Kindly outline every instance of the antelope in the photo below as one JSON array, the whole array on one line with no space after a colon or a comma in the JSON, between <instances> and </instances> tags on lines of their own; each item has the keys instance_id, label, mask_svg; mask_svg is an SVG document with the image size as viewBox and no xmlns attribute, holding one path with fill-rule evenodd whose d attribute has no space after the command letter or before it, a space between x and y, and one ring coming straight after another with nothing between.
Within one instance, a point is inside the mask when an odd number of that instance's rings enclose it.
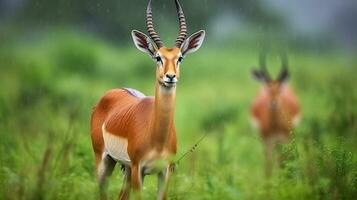
<instances>
[{"instance_id":1,"label":"antelope","mask_svg":"<svg viewBox=\"0 0 357 200\"><path fill-rule=\"evenodd\" d=\"M178 0L175 1L179 22L179 33L177 38L173 47L165 47L162 41L154 28L152 15L151 0L149 0L146 11L146 25L149 36L136 30L132 30L132 38L136 47L141 51L146 53L153 59L156 65L155 97L147 97L136 89L126 88L109 90L100 100L94 108L91 117L91 134L92 144L95 155L96 173L100 188L101 194L105 195L103 190L106 183L107 177L111 175L116 163L120 163L124 170L124 181L119 196L120 200L129 198L131 190L140 196L140 190L142 186L145 175L154 174L158 174L158 186L157 199L166 199L168 183L173 167L172 157L176 154L177 148L176 129L175 131L174 119L176 92L176 85L180 76L180 65L184 58L190 53L197 51L202 45L205 35L205 30L198 31L187 38L187 30L186 21L183 10Z\"/></svg>"},{"instance_id":2,"label":"antelope","mask_svg":"<svg viewBox=\"0 0 357 200\"><path fill-rule=\"evenodd\" d=\"M289 73L287 63L285 56L282 60L282 66L280 73L276 79L271 78L267 70L265 63L265 58L261 55L260 62L260 70L256 69L251 72L254 78L263 83L263 85L251 106L251 115L254 124L258 127L263 141L264 147L266 167L266 173L267 177L270 177L272 171L273 153L276 143L283 143L288 142L289 134L299 120L299 103L292 89L288 86L287 81L289 77Z\"/></svg>"}]
</instances>

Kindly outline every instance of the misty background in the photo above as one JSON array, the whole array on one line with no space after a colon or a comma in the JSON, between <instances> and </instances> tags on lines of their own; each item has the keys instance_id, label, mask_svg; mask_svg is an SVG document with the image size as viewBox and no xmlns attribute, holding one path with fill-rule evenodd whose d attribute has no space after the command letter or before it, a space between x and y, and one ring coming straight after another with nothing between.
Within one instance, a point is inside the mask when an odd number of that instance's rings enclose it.
<instances>
[{"instance_id":1,"label":"misty background","mask_svg":"<svg viewBox=\"0 0 357 200\"><path fill-rule=\"evenodd\" d=\"M232 40L236 41L247 39L251 41L268 38L285 42L293 46L303 46L312 47L322 50L330 48L357 49L357 2L353 0L336 1L332 0L293 0L289 1L279 0L219 0L187 0L182 2L187 19L190 34L198 29L206 29L208 36L207 42L232 44ZM131 42L130 31L136 29L146 32L145 25L145 10L147 1L117 0L56 0L52 1L42 0L0 0L0 27L2 40L10 40L18 35L30 39L34 32L39 32L58 27L67 27L81 30L96 34L103 38L114 41L118 45L126 45ZM176 36L177 26L175 7L172 1L164 0L154 0L153 5L154 17L156 28L166 42L172 42Z\"/></svg>"}]
</instances>

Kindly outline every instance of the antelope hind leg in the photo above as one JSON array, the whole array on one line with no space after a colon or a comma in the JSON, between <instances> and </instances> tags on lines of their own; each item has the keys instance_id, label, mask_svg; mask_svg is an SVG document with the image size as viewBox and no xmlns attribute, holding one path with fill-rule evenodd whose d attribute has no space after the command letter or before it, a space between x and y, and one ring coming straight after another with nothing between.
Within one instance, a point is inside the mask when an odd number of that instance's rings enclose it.
<instances>
[{"instance_id":1,"label":"antelope hind leg","mask_svg":"<svg viewBox=\"0 0 357 200\"><path fill-rule=\"evenodd\" d=\"M97 167L97 176L99 184L100 193L101 199L106 199L106 191L105 193L106 185L106 181L107 179L112 173L116 163L109 155L103 155L102 158Z\"/></svg>"}]
</instances>

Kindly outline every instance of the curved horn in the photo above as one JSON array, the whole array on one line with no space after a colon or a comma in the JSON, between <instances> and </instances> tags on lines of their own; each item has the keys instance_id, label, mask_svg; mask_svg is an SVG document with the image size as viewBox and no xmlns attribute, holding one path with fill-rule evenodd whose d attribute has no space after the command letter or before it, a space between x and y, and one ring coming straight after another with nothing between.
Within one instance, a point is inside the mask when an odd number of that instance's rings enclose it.
<instances>
[{"instance_id":1,"label":"curved horn","mask_svg":"<svg viewBox=\"0 0 357 200\"><path fill-rule=\"evenodd\" d=\"M176 8L178 16L179 22L179 34L175 42L175 46L177 47L181 47L181 45L185 40L187 36L187 29L186 22L183 10L178 0L175 0Z\"/></svg>"},{"instance_id":2,"label":"curved horn","mask_svg":"<svg viewBox=\"0 0 357 200\"><path fill-rule=\"evenodd\" d=\"M282 69L287 69L288 67L288 59L286 53L282 53L281 55Z\"/></svg>"},{"instance_id":3,"label":"curved horn","mask_svg":"<svg viewBox=\"0 0 357 200\"><path fill-rule=\"evenodd\" d=\"M288 79L289 75L288 66L288 59L286 53L282 53L281 55L281 59L282 65L278 79L280 82L284 82Z\"/></svg>"},{"instance_id":4,"label":"curved horn","mask_svg":"<svg viewBox=\"0 0 357 200\"><path fill-rule=\"evenodd\" d=\"M154 42L157 46L159 48L163 46L163 42L161 40L159 36L156 32L153 25L152 9L151 6L151 0L149 0L148 6L147 7L146 18L147 30L149 34L149 35Z\"/></svg>"},{"instance_id":5,"label":"curved horn","mask_svg":"<svg viewBox=\"0 0 357 200\"><path fill-rule=\"evenodd\" d=\"M265 76L267 80L270 80L270 76L267 69L266 64L266 51L262 52L261 52L259 56L259 63L262 73L264 73Z\"/></svg>"}]
</instances>

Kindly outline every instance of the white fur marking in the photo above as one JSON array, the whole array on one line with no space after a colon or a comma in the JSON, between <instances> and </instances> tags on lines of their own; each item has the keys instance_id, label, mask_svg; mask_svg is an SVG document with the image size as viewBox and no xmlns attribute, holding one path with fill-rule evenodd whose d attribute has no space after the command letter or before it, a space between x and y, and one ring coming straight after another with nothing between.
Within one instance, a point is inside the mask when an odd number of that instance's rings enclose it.
<instances>
[{"instance_id":1,"label":"white fur marking","mask_svg":"<svg viewBox=\"0 0 357 200\"><path fill-rule=\"evenodd\" d=\"M110 133L105 130L105 125L104 123L102 127L103 139L104 137L105 150L114 160L119 161L120 161L126 164L130 164L131 161L127 151L128 141L128 140L122 137L116 136Z\"/></svg>"},{"instance_id":2,"label":"white fur marking","mask_svg":"<svg viewBox=\"0 0 357 200\"><path fill-rule=\"evenodd\" d=\"M253 127L254 128L259 129L260 127L259 121L254 117L251 117L250 120L250 122Z\"/></svg>"},{"instance_id":3,"label":"white fur marking","mask_svg":"<svg viewBox=\"0 0 357 200\"><path fill-rule=\"evenodd\" d=\"M168 87L161 85L160 86L160 91L164 94L171 94L175 92L176 90L176 85L174 86Z\"/></svg>"},{"instance_id":4,"label":"white fur marking","mask_svg":"<svg viewBox=\"0 0 357 200\"><path fill-rule=\"evenodd\" d=\"M104 159L106 155L105 151L102 156L102 158L98 167L97 175L100 181L101 179L102 181L105 172Z\"/></svg>"},{"instance_id":5,"label":"white fur marking","mask_svg":"<svg viewBox=\"0 0 357 200\"><path fill-rule=\"evenodd\" d=\"M292 121L293 126L295 126L299 124L301 119L300 115L298 115L294 117Z\"/></svg>"},{"instance_id":6,"label":"white fur marking","mask_svg":"<svg viewBox=\"0 0 357 200\"><path fill-rule=\"evenodd\" d=\"M141 92L135 89L129 88L123 88L132 95L139 98L143 98L147 96L145 95Z\"/></svg>"}]
</instances>

